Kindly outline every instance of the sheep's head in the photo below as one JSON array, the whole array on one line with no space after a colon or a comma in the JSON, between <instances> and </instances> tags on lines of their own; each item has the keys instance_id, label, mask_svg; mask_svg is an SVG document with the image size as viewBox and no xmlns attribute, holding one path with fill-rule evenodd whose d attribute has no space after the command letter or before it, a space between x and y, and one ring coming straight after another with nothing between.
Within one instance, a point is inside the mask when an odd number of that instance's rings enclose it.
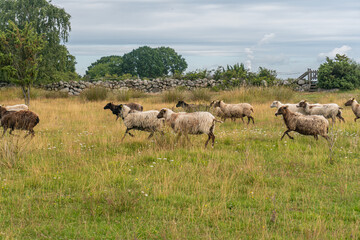
<instances>
[{"instance_id":1,"label":"sheep's head","mask_svg":"<svg viewBox=\"0 0 360 240\"><path fill-rule=\"evenodd\" d=\"M165 117L167 114L168 109L164 108L163 109L162 108L157 116L158 119L162 118L166 118Z\"/></svg>"},{"instance_id":2,"label":"sheep's head","mask_svg":"<svg viewBox=\"0 0 360 240\"><path fill-rule=\"evenodd\" d=\"M210 107L214 106L212 107L215 107L213 108L220 107L220 104L221 100L215 100L211 102Z\"/></svg>"},{"instance_id":3,"label":"sheep's head","mask_svg":"<svg viewBox=\"0 0 360 240\"><path fill-rule=\"evenodd\" d=\"M354 101L355 101L355 98L350 98L345 104L345 106L351 106Z\"/></svg>"},{"instance_id":4,"label":"sheep's head","mask_svg":"<svg viewBox=\"0 0 360 240\"><path fill-rule=\"evenodd\" d=\"M107 109L111 109L113 105L112 101L111 103L110 101L109 103L105 105L104 109L106 110Z\"/></svg>"},{"instance_id":5,"label":"sheep's head","mask_svg":"<svg viewBox=\"0 0 360 240\"><path fill-rule=\"evenodd\" d=\"M7 110L5 107L0 106L0 120L3 115Z\"/></svg>"},{"instance_id":6,"label":"sheep's head","mask_svg":"<svg viewBox=\"0 0 360 240\"><path fill-rule=\"evenodd\" d=\"M177 102L179 103L176 104L176 107L181 107L185 105L185 102L181 100Z\"/></svg>"},{"instance_id":7,"label":"sheep's head","mask_svg":"<svg viewBox=\"0 0 360 240\"><path fill-rule=\"evenodd\" d=\"M123 104L122 104L115 106L115 107L113 111L113 114L117 115L116 121L118 119L121 114L123 108Z\"/></svg>"},{"instance_id":8,"label":"sheep's head","mask_svg":"<svg viewBox=\"0 0 360 240\"><path fill-rule=\"evenodd\" d=\"M279 103L279 101L274 101L270 106L270 108L277 108Z\"/></svg>"},{"instance_id":9,"label":"sheep's head","mask_svg":"<svg viewBox=\"0 0 360 240\"><path fill-rule=\"evenodd\" d=\"M275 114L275 116L287 114L285 113L288 112L288 106L283 106L279 108Z\"/></svg>"},{"instance_id":10,"label":"sheep's head","mask_svg":"<svg viewBox=\"0 0 360 240\"><path fill-rule=\"evenodd\" d=\"M301 100L296 106L296 107L301 108L306 108L307 104L307 100Z\"/></svg>"}]
</instances>

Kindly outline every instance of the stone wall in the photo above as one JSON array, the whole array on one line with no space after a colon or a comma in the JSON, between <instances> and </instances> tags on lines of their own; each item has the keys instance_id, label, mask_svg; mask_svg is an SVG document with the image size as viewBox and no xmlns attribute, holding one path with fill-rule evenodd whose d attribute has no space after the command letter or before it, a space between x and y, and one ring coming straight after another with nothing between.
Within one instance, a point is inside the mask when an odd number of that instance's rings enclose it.
<instances>
[{"instance_id":1,"label":"stone wall","mask_svg":"<svg viewBox=\"0 0 360 240\"><path fill-rule=\"evenodd\" d=\"M71 95L79 95L84 89L92 87L104 87L108 89L117 89L122 90L134 89L150 93L155 93L160 92L174 88L182 86L188 89L198 88L211 87L217 86L222 84L222 80L204 79L200 79L191 81L189 80L182 80L166 78L166 79L143 80L137 79L133 80L115 81L90 81L68 82L61 82L53 83L43 86L43 88L50 91L54 91L67 92Z\"/></svg>"}]
</instances>

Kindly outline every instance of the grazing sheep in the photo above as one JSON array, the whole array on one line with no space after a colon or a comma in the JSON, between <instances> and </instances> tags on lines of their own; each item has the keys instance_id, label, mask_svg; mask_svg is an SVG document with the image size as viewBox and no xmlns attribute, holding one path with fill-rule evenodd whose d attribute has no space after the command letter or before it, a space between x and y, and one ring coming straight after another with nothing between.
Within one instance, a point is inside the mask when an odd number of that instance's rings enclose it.
<instances>
[{"instance_id":1,"label":"grazing sheep","mask_svg":"<svg viewBox=\"0 0 360 240\"><path fill-rule=\"evenodd\" d=\"M289 103L283 104L279 101L273 101L273 102L270 106L270 108L276 108L278 109L283 106L288 106L288 109L293 112L298 112L302 114L306 115L306 114L303 108L297 107L297 104L291 104Z\"/></svg>"},{"instance_id":2,"label":"grazing sheep","mask_svg":"<svg viewBox=\"0 0 360 240\"><path fill-rule=\"evenodd\" d=\"M212 146L214 146L215 136L214 134L215 122L222 122L216 119L211 113L207 112L182 113L176 113L169 109L163 108L157 116L158 119L164 118L166 122L170 125L174 132L178 134L178 139L183 133L188 141L188 134L193 134L197 135L202 134L207 134L208 138L205 144L205 149L209 141L212 140Z\"/></svg>"},{"instance_id":3,"label":"grazing sheep","mask_svg":"<svg viewBox=\"0 0 360 240\"><path fill-rule=\"evenodd\" d=\"M289 132L294 131L304 135L312 135L318 141L318 135L323 137L328 141L330 140L327 134L328 130L329 122L325 117L317 115L305 115L298 113L290 111L288 106L281 106L275 114L275 116L282 115L285 123L288 129L284 133L281 138L281 141L286 134L291 139L295 139L289 135Z\"/></svg>"},{"instance_id":4,"label":"grazing sheep","mask_svg":"<svg viewBox=\"0 0 360 240\"><path fill-rule=\"evenodd\" d=\"M116 105L111 102L110 102L104 107L105 111L106 109L110 109L111 110L113 114L117 116L116 121L119 117L119 113L116 107L120 105ZM126 103L128 104L124 104L132 110L143 111L143 106L139 105L141 104L135 103Z\"/></svg>"},{"instance_id":5,"label":"grazing sheep","mask_svg":"<svg viewBox=\"0 0 360 240\"><path fill-rule=\"evenodd\" d=\"M178 101L178 103L176 105L177 109L178 107L182 107L186 112L193 112L203 110L207 110L205 111L209 110L209 106L200 104L199 105L193 104L189 104L184 101Z\"/></svg>"},{"instance_id":6,"label":"grazing sheep","mask_svg":"<svg viewBox=\"0 0 360 240\"><path fill-rule=\"evenodd\" d=\"M312 105L307 102L306 100L301 100L297 106L303 108L307 116L308 115L319 115L323 116L328 119L329 118L333 119L332 120L332 124L334 124L336 120L336 117L340 119L340 123L342 119L344 123L345 121L341 114L342 114L341 110L342 108L338 106L339 105L333 103L329 104L316 104Z\"/></svg>"},{"instance_id":7,"label":"grazing sheep","mask_svg":"<svg viewBox=\"0 0 360 240\"><path fill-rule=\"evenodd\" d=\"M18 105L6 106L2 106L8 111L18 111L25 110L29 110L28 106L24 104L16 104Z\"/></svg>"},{"instance_id":8,"label":"grazing sheep","mask_svg":"<svg viewBox=\"0 0 360 240\"><path fill-rule=\"evenodd\" d=\"M162 132L161 129L163 125L163 121L157 118L159 111L155 110L140 112L141 111L132 110L127 106L125 104L121 104L117 106L115 110L119 112L120 117L122 118L127 129L122 139L122 141L125 137L127 133L128 134L133 137L135 136L129 132L129 131L133 129L143 131L150 132L150 134L147 138L151 138L155 132L159 131Z\"/></svg>"},{"instance_id":9,"label":"grazing sheep","mask_svg":"<svg viewBox=\"0 0 360 240\"><path fill-rule=\"evenodd\" d=\"M356 100L354 99L356 98L352 98L348 100L345 104L345 106L351 106L352 110L356 117L354 120L356 123L356 120L360 118L360 106Z\"/></svg>"},{"instance_id":10,"label":"grazing sheep","mask_svg":"<svg viewBox=\"0 0 360 240\"><path fill-rule=\"evenodd\" d=\"M213 101L210 105L215 107L220 107L226 118L231 118L235 122L236 118L240 118L244 123L243 117L247 117L248 119L248 125L251 119L254 125L254 119L251 115L254 111L253 107L249 104L248 103L232 104L226 104L221 100L215 100L217 101Z\"/></svg>"},{"instance_id":11,"label":"grazing sheep","mask_svg":"<svg viewBox=\"0 0 360 240\"><path fill-rule=\"evenodd\" d=\"M0 106L0 119L1 119L0 123L4 130L3 135L2 134L3 138L8 128L10 128L10 135L16 129L29 131L27 135L25 135L25 139L29 134L32 134L32 136L35 136L35 133L33 129L39 122L39 118L36 114L32 112L27 110L15 111L8 111L4 108Z\"/></svg>"}]
</instances>

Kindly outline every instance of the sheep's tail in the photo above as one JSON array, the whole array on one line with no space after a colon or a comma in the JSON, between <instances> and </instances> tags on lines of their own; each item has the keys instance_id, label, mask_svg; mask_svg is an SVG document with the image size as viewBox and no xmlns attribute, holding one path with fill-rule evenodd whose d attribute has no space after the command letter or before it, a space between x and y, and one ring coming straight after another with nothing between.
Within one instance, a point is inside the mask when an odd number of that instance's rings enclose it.
<instances>
[{"instance_id":1,"label":"sheep's tail","mask_svg":"<svg viewBox=\"0 0 360 240\"><path fill-rule=\"evenodd\" d=\"M213 123L217 122L222 123L224 122L220 120L219 120L215 118L213 119Z\"/></svg>"},{"instance_id":2,"label":"sheep's tail","mask_svg":"<svg viewBox=\"0 0 360 240\"><path fill-rule=\"evenodd\" d=\"M252 106L250 109L254 114L254 110Z\"/></svg>"}]
</instances>

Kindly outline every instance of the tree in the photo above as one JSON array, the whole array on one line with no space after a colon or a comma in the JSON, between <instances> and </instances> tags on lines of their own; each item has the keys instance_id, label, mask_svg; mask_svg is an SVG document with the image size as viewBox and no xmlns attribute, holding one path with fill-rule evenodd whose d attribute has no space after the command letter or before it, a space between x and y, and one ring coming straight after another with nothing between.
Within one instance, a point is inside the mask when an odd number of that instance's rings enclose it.
<instances>
[{"instance_id":1,"label":"tree","mask_svg":"<svg viewBox=\"0 0 360 240\"><path fill-rule=\"evenodd\" d=\"M143 46L130 52L131 53L124 54L122 67L123 73L127 73L135 76L153 78L164 76L168 75L170 73L174 74L177 70L183 72L187 68L187 64L184 58L177 54L173 49L165 47L157 48L151 48L147 46Z\"/></svg>"},{"instance_id":2,"label":"tree","mask_svg":"<svg viewBox=\"0 0 360 240\"><path fill-rule=\"evenodd\" d=\"M10 81L20 86L24 96L25 104L30 105L30 89L38 73L38 65L41 60L41 55L39 54L44 46L43 36L36 33L35 29L33 28L31 24L25 24L24 29L19 29L15 23L10 21L8 25L8 29L4 32L0 30L0 71L8 77Z\"/></svg>"},{"instance_id":3,"label":"tree","mask_svg":"<svg viewBox=\"0 0 360 240\"><path fill-rule=\"evenodd\" d=\"M70 55L66 47L60 43L67 43L71 28L70 23L70 15L63 9L57 7L51 4L51 0L49 2L45 0L0 0L0 30L4 31L8 26L8 21L10 20L14 22L20 29L24 29L27 23L32 22L35 30L38 34L44 34L46 37L46 44L42 50L43 60L38 67L40 68L39 77L43 80L53 80L58 72L75 72L75 64L76 64L74 56Z\"/></svg>"},{"instance_id":4,"label":"tree","mask_svg":"<svg viewBox=\"0 0 360 240\"><path fill-rule=\"evenodd\" d=\"M326 58L326 62L320 65L318 72L318 81L319 87L327 89L335 88L346 89L352 89L360 87L360 66L354 61L350 59L345 55L336 54L335 59Z\"/></svg>"},{"instance_id":5,"label":"tree","mask_svg":"<svg viewBox=\"0 0 360 240\"><path fill-rule=\"evenodd\" d=\"M86 75L92 78L99 77L103 77L106 75L115 75L119 76L123 74L122 69L122 63L123 61L121 56L117 56L113 55L111 56L106 56L101 58L95 62L91 64L86 72Z\"/></svg>"}]
</instances>

